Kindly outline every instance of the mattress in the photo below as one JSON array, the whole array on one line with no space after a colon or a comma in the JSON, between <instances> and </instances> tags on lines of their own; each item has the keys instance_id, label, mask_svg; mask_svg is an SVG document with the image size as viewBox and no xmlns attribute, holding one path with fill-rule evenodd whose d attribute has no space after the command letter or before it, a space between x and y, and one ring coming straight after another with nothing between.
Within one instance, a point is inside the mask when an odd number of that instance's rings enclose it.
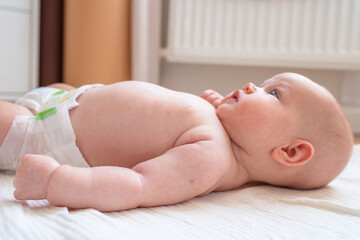
<instances>
[{"instance_id":1,"label":"mattress","mask_svg":"<svg viewBox=\"0 0 360 240\"><path fill-rule=\"evenodd\" d=\"M339 177L324 188L313 190L297 190L281 188L265 185L248 185L236 190L218 193L213 193L178 204L169 206L142 208L124 211L104 213L91 209L72 210L65 207L59 207L51 206L46 200L28 201L16 201L12 194L14 190L12 183L14 175L0 171L0 239L151 239L351 239L360 238L360 145L355 145L352 157L347 167Z\"/></svg>"}]
</instances>

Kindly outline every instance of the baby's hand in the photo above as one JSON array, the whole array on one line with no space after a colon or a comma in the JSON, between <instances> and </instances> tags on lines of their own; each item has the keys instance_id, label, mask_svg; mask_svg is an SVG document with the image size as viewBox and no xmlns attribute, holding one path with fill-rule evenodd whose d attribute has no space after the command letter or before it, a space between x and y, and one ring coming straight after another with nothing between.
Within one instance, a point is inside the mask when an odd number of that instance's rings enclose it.
<instances>
[{"instance_id":1,"label":"baby's hand","mask_svg":"<svg viewBox=\"0 0 360 240\"><path fill-rule=\"evenodd\" d=\"M221 102L223 98L220 94L213 90L209 89L210 90L205 90L201 95L202 98L206 100L210 103L216 108L218 107Z\"/></svg>"},{"instance_id":2,"label":"baby's hand","mask_svg":"<svg viewBox=\"0 0 360 240\"><path fill-rule=\"evenodd\" d=\"M19 200L30 200L45 199L46 197L48 183L51 175L54 171L60 164L52 158L47 156L40 155L36 155L26 154L22 159L20 165L16 171L16 176L14 182L14 186L16 189L14 193L15 198Z\"/></svg>"}]
</instances>

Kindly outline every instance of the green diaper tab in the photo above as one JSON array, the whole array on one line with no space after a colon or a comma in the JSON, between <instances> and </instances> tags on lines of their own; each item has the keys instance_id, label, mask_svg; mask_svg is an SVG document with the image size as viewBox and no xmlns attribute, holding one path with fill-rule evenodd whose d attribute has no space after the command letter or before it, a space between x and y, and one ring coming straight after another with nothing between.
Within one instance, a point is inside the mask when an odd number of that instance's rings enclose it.
<instances>
[{"instance_id":1,"label":"green diaper tab","mask_svg":"<svg viewBox=\"0 0 360 240\"><path fill-rule=\"evenodd\" d=\"M43 111L39 112L33 117L32 118L32 119L39 120L43 120L55 114L56 114L57 110L56 106L53 107L48 109L47 109Z\"/></svg>"},{"instance_id":2,"label":"green diaper tab","mask_svg":"<svg viewBox=\"0 0 360 240\"><path fill-rule=\"evenodd\" d=\"M66 90L64 89L60 89L60 90L52 94L52 96L54 96L66 93Z\"/></svg>"}]
</instances>

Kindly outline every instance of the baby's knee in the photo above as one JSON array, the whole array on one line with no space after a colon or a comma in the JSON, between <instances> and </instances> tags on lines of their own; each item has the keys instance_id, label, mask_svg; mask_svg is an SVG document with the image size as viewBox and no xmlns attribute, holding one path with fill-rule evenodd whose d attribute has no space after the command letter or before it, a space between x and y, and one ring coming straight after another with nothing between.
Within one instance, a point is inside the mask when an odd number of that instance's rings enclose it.
<instances>
[{"instance_id":1,"label":"baby's knee","mask_svg":"<svg viewBox=\"0 0 360 240\"><path fill-rule=\"evenodd\" d=\"M62 83L53 83L55 84L51 84L46 87L48 87L60 89L64 89L68 91L73 90L71 89L75 89L76 88L68 84Z\"/></svg>"},{"instance_id":2,"label":"baby's knee","mask_svg":"<svg viewBox=\"0 0 360 240\"><path fill-rule=\"evenodd\" d=\"M0 101L0 147L9 130L16 116L25 115L29 116L33 115L30 110L22 106L12 103L8 102Z\"/></svg>"},{"instance_id":3,"label":"baby's knee","mask_svg":"<svg viewBox=\"0 0 360 240\"><path fill-rule=\"evenodd\" d=\"M1 115L0 123L2 126L2 122L1 121L9 122L10 121L11 122L16 118L14 117L22 115L29 116L33 115L31 111L25 107L14 103L2 101L0 101L0 117Z\"/></svg>"}]
</instances>

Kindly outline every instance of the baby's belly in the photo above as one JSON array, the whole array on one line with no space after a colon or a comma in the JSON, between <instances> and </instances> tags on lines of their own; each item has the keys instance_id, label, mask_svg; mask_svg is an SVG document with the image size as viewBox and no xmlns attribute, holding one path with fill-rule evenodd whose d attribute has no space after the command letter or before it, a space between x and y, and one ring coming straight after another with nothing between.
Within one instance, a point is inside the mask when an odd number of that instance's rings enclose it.
<instances>
[{"instance_id":1,"label":"baby's belly","mask_svg":"<svg viewBox=\"0 0 360 240\"><path fill-rule=\"evenodd\" d=\"M82 121L79 126L77 123L73 123L74 130L76 137L76 143L84 157L90 166L118 166L131 168L139 163L156 157L161 155L174 146L176 140L180 134L174 127L173 132L171 132L167 129L162 127L160 121L158 126L151 125L144 120L142 124L138 121L129 125L127 121L117 121L114 119L100 119L94 122L95 115L92 120Z\"/></svg>"},{"instance_id":2,"label":"baby's belly","mask_svg":"<svg viewBox=\"0 0 360 240\"><path fill-rule=\"evenodd\" d=\"M136 165L142 162L156 157L161 155L171 148L169 144L165 144L161 143L157 144L153 141L146 143L138 141L119 141L112 138L99 138L98 136L97 141L85 142L81 138L76 142L81 152L86 160L90 166L117 166L131 168Z\"/></svg>"},{"instance_id":3,"label":"baby's belly","mask_svg":"<svg viewBox=\"0 0 360 240\"><path fill-rule=\"evenodd\" d=\"M182 118L174 116L174 111L168 112L166 109L158 110L150 105L144 107L137 104L122 104L114 105L103 103L103 104L81 101L79 106L70 111L70 118L76 137L76 143L82 154L90 166L110 166L133 167L139 163L159 156L175 146L177 138L188 128L189 123Z\"/></svg>"},{"instance_id":4,"label":"baby's belly","mask_svg":"<svg viewBox=\"0 0 360 240\"><path fill-rule=\"evenodd\" d=\"M187 94L175 92L158 86L141 83L133 83L129 82L103 87L95 88L86 92L77 99L79 106L70 111L70 118L76 137L76 143L87 162L92 166L112 165L126 167L132 167L139 163L159 156L175 146L179 138L185 131L210 121L218 121L213 108L209 103L197 97Z\"/></svg>"}]
</instances>

